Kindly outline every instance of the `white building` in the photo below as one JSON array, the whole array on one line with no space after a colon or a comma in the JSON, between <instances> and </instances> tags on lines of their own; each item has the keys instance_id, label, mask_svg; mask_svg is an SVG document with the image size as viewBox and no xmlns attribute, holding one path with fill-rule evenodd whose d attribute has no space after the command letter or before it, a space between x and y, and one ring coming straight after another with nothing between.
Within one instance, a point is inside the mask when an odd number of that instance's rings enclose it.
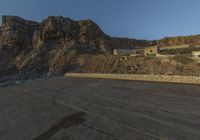
<instances>
[{"instance_id":1,"label":"white building","mask_svg":"<svg viewBox=\"0 0 200 140\"><path fill-rule=\"evenodd\" d=\"M195 58L200 58L200 51L193 51L192 53L192 57Z\"/></svg>"},{"instance_id":2,"label":"white building","mask_svg":"<svg viewBox=\"0 0 200 140\"><path fill-rule=\"evenodd\" d=\"M140 54L140 50L138 49L114 49L113 52L114 55L122 55L120 56L129 55Z\"/></svg>"}]
</instances>

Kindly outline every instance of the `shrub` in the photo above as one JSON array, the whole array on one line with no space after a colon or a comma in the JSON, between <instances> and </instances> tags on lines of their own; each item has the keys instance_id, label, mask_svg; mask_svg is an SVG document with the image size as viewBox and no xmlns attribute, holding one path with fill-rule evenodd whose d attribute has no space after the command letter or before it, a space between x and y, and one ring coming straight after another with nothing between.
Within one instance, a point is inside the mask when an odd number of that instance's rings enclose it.
<instances>
[{"instance_id":1,"label":"shrub","mask_svg":"<svg viewBox=\"0 0 200 140\"><path fill-rule=\"evenodd\" d=\"M181 54L191 54L193 50L194 51L199 51L200 49L200 48L193 47L189 47L187 48L175 49L165 50L161 50L160 53L163 54L167 55L172 54L170 55Z\"/></svg>"},{"instance_id":2,"label":"shrub","mask_svg":"<svg viewBox=\"0 0 200 140\"><path fill-rule=\"evenodd\" d=\"M177 56L173 57L173 59L174 60L183 64L193 63L192 62L194 61L192 59L186 56Z\"/></svg>"}]
</instances>

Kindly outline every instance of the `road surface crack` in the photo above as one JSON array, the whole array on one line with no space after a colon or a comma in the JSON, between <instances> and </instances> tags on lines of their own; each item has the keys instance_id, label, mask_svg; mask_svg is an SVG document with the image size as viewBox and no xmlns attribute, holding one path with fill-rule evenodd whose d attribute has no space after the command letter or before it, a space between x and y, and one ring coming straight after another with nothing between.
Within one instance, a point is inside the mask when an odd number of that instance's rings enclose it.
<instances>
[{"instance_id":1,"label":"road surface crack","mask_svg":"<svg viewBox=\"0 0 200 140\"><path fill-rule=\"evenodd\" d=\"M75 125L78 125L84 122L86 120L82 117L85 115L85 112L78 112L80 113L75 113L69 116L64 117L62 120L53 125L46 131L41 134L32 140L46 140L50 138L58 132L63 129L66 129Z\"/></svg>"}]
</instances>

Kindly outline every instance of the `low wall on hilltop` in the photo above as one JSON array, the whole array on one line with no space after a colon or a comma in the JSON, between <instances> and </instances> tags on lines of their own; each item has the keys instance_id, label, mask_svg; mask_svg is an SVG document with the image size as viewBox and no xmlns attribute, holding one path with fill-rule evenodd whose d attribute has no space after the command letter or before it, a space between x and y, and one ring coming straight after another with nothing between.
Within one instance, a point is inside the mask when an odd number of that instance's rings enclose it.
<instances>
[{"instance_id":1,"label":"low wall on hilltop","mask_svg":"<svg viewBox=\"0 0 200 140\"><path fill-rule=\"evenodd\" d=\"M91 78L97 78L110 79L123 80L127 80L144 81L161 82L177 83L194 84L200 84L200 77L198 76L183 76L165 75L152 75L134 74L109 74L85 73L66 73L65 76L68 77L74 77Z\"/></svg>"}]
</instances>

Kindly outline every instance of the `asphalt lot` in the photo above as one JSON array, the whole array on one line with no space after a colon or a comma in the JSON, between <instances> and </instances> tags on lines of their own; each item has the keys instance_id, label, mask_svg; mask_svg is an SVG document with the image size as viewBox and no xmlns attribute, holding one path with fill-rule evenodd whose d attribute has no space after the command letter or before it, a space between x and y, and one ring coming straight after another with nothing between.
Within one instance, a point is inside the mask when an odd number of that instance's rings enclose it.
<instances>
[{"instance_id":1,"label":"asphalt lot","mask_svg":"<svg viewBox=\"0 0 200 140\"><path fill-rule=\"evenodd\" d=\"M36 80L31 82L14 85L8 87L0 88L0 140L200 140L200 86L194 85L175 84L155 83L146 82L126 81L99 79L72 78L61 78L41 80Z\"/></svg>"}]
</instances>

